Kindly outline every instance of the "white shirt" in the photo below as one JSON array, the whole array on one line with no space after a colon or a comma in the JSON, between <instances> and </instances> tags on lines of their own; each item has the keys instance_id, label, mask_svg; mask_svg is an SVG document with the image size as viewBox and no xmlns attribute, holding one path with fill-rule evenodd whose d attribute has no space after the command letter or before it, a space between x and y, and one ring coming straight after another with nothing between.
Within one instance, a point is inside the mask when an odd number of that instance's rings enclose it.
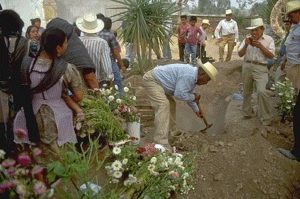
<instances>
[{"instance_id":1,"label":"white shirt","mask_svg":"<svg viewBox=\"0 0 300 199\"><path fill-rule=\"evenodd\" d=\"M229 21L228 22L225 18L218 23L218 24L215 30L215 36L217 39L221 38L222 35L226 35L233 34L235 35L235 42L237 42L239 37L238 28L236 21L232 19ZM220 34L221 32L221 36Z\"/></svg>"},{"instance_id":2,"label":"white shirt","mask_svg":"<svg viewBox=\"0 0 300 199\"><path fill-rule=\"evenodd\" d=\"M261 50L259 48L249 45L248 44L244 58L245 61L253 61L255 62L267 64L269 58L265 57ZM271 52L274 54L275 54L275 44L273 38L267 35L263 34L261 38L258 41L266 48ZM238 49L240 52L245 45L245 38Z\"/></svg>"},{"instance_id":3,"label":"white shirt","mask_svg":"<svg viewBox=\"0 0 300 199\"><path fill-rule=\"evenodd\" d=\"M112 72L112 65L110 57L110 49L108 44L104 39L100 38L96 35L95 36L90 35L86 36L79 37L83 43L87 50L92 60L96 67L96 72L95 72L97 80L99 81L106 80L113 80L114 76Z\"/></svg>"}]
</instances>

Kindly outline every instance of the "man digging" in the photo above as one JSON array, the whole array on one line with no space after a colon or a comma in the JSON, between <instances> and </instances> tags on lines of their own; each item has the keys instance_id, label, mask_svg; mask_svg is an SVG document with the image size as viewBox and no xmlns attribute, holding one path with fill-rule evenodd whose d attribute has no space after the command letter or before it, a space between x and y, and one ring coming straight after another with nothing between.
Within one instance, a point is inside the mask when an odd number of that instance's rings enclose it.
<instances>
[{"instance_id":1,"label":"man digging","mask_svg":"<svg viewBox=\"0 0 300 199\"><path fill-rule=\"evenodd\" d=\"M209 62L202 64L198 61L197 67L187 64L170 64L156 67L146 73L143 77L143 83L152 106L155 112L155 118L154 122L155 128L153 137L153 141L162 145L169 149L171 149L168 138L169 128L175 128L176 124L176 104L173 96L179 100L186 101L198 117L201 118L204 116L203 110L199 109L198 105L200 97L200 95L194 93L195 85L206 85L211 79L214 80L217 74L216 68Z\"/></svg>"}]
</instances>

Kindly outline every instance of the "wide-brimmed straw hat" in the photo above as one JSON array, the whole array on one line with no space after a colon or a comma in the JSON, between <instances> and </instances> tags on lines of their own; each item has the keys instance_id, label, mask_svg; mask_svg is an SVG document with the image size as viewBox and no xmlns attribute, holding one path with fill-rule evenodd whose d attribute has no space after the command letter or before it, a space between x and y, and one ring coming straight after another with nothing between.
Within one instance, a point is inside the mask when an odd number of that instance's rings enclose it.
<instances>
[{"instance_id":1,"label":"wide-brimmed straw hat","mask_svg":"<svg viewBox=\"0 0 300 199\"><path fill-rule=\"evenodd\" d=\"M230 9L228 9L225 11L225 15L228 15L232 14L232 10Z\"/></svg>"},{"instance_id":2,"label":"wide-brimmed straw hat","mask_svg":"<svg viewBox=\"0 0 300 199\"><path fill-rule=\"evenodd\" d=\"M251 19L251 25L245 29L249 30L252 30L257 28L261 26L264 26L263 19L261 18L254 18L256 19Z\"/></svg>"},{"instance_id":3,"label":"wide-brimmed straw hat","mask_svg":"<svg viewBox=\"0 0 300 199\"><path fill-rule=\"evenodd\" d=\"M95 33L99 32L104 28L104 24L102 20L98 19L97 18L96 14L91 13L87 13L89 14L85 14L83 17L79 17L76 21L76 25L82 32L89 33Z\"/></svg>"},{"instance_id":4,"label":"wide-brimmed straw hat","mask_svg":"<svg viewBox=\"0 0 300 199\"><path fill-rule=\"evenodd\" d=\"M202 24L206 24L210 25L209 20L207 19L203 19L202 22Z\"/></svg>"},{"instance_id":5,"label":"wide-brimmed straw hat","mask_svg":"<svg viewBox=\"0 0 300 199\"><path fill-rule=\"evenodd\" d=\"M204 65L199 59L198 63L199 65L205 72L210 78L211 80L215 81L216 79L217 74L218 72L214 65L209 62L206 62Z\"/></svg>"},{"instance_id":6,"label":"wide-brimmed straw hat","mask_svg":"<svg viewBox=\"0 0 300 199\"><path fill-rule=\"evenodd\" d=\"M286 7L286 14L288 14L295 11L300 10L300 1L298 0L293 0L295 1L291 1L287 2Z\"/></svg>"}]
</instances>

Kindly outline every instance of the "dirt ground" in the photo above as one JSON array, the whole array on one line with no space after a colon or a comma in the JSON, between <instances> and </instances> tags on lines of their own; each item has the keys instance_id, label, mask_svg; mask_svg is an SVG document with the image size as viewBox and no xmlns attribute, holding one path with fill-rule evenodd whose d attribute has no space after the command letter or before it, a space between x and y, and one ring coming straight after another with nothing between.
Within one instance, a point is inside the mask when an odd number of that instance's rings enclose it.
<instances>
[{"instance_id":1,"label":"dirt ground","mask_svg":"<svg viewBox=\"0 0 300 199\"><path fill-rule=\"evenodd\" d=\"M200 130L204 128L204 122L198 119L186 104L182 102L177 101L177 128L183 132L183 135L172 139L173 143L186 151L196 151L198 155L196 165L196 169L194 185L195 189L191 191L189 195L184 197L190 199L228 199L235 198L239 199L266 198L300 198L300 172L299 174L300 165L298 162L289 160L283 157L278 153L277 148L280 147L291 148L293 141L291 123L284 123L279 122L279 117L274 107L275 118L271 126L267 128L262 126L256 117L248 120L243 119L241 113L241 107L242 101L232 99L232 94L239 91L241 80L241 70L242 60L238 56L235 49L232 59L233 61L221 63L216 62L215 65L219 70L219 74L216 82L211 82L207 85L198 87L198 92L202 95L201 102L205 110L208 122L214 125L205 133L200 133ZM207 50L207 54L218 61L218 48L213 40L209 38ZM142 130L147 135L141 142L146 142L151 141L153 126ZM178 54L175 43L172 48L173 64L178 58ZM275 98L271 97L272 102L276 107Z\"/></svg>"}]
</instances>

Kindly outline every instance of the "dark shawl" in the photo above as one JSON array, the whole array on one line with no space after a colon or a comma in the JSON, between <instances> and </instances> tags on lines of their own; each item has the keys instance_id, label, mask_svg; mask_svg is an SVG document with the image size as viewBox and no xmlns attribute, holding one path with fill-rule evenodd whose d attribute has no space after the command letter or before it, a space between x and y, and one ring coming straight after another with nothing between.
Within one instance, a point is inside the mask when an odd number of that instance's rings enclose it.
<instances>
[{"instance_id":1,"label":"dark shawl","mask_svg":"<svg viewBox=\"0 0 300 199\"><path fill-rule=\"evenodd\" d=\"M65 20L60 18L54 18L47 24L47 28L50 27L55 27L60 29L64 31L68 38L68 46L66 51L63 57L67 62L73 64L79 69L90 69L95 70L95 66L92 60L89 55L87 50L77 35L74 31L74 26Z\"/></svg>"}]
</instances>

